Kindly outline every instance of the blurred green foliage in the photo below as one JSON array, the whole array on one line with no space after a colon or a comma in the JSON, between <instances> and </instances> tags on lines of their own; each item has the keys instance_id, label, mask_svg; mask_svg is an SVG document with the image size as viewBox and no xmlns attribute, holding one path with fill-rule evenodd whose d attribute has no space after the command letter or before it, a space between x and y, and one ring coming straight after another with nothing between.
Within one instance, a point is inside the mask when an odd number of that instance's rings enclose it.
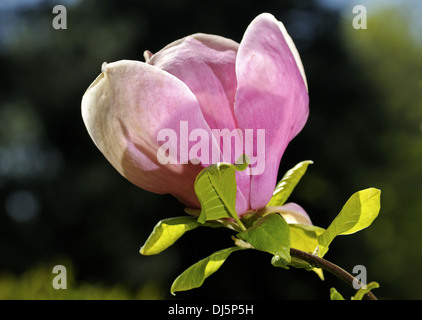
<instances>
[{"instance_id":1,"label":"blurred green foliage","mask_svg":"<svg viewBox=\"0 0 422 320\"><path fill-rule=\"evenodd\" d=\"M72 264L68 260L64 265L66 269L67 289L55 289L52 284L54 277L60 274L52 273L52 268L56 265L53 263L35 266L28 270L18 277L9 273L0 274L0 300L128 300L132 300L136 299L141 300L151 300L162 299L164 296L160 288L151 283L147 283L142 288L137 291L129 290L120 285L116 285L112 287L106 287L102 285L76 281L73 270Z\"/></svg>"},{"instance_id":2,"label":"blurred green foliage","mask_svg":"<svg viewBox=\"0 0 422 320\"><path fill-rule=\"evenodd\" d=\"M80 116L80 101L85 90L100 72L101 64L121 59L143 60L142 53L147 49L155 52L174 40L196 32L219 34L240 42L245 28L255 16L264 11L270 12L285 24L300 52L308 79L310 94L310 117L303 131L289 145L281 162L280 177L295 164L308 158L314 161L290 198L305 207L315 225L327 227L353 192L373 186L382 190L380 215L371 227L354 236L336 239L326 258L350 271L357 263L368 267L368 281L380 282L377 297L391 299L422 299L422 233L418 230L422 223L422 123L421 44L409 33L410 1L404 1L392 11L368 10L368 30L352 29L353 10L346 8L342 14L311 0L211 1L177 0L141 1L74 1L67 4L68 30L52 29L52 8L58 1L40 1L39 5L14 11L0 10L0 250L0 299L135 299L140 297L173 298L168 290L175 277L192 264L218 249L233 245L227 230L192 230L169 249L157 256L143 257L138 251L158 220L184 214L182 205L169 195L154 195L130 184L110 166L89 138ZM282 270L272 267L266 256L258 252L239 253L228 259L223 268L199 289L178 294L176 298L269 299L329 299L329 289L335 286L341 293L349 291L329 275L323 283L312 273L301 270ZM73 285L62 292L52 289L51 260L62 255L69 257Z\"/></svg>"},{"instance_id":3,"label":"blurred green foliage","mask_svg":"<svg viewBox=\"0 0 422 320\"><path fill-rule=\"evenodd\" d=\"M343 42L361 71L371 84L373 92L378 98L377 105L367 107L376 108L381 128L369 135L377 152L385 158L378 163L372 164L363 172L364 176L358 174L355 178L356 182L369 179L375 182L383 191L382 217L371 231L366 234L371 257L371 267L376 270L377 276L387 280L385 284L394 288L395 294L409 298L422 299L422 277L419 273L422 265L422 241L419 228L422 224L422 63L422 37L415 38L408 20L409 7L403 10L387 9L371 15L369 28L360 34L351 31L346 22L342 26L344 35ZM411 278L412 286L404 285ZM384 268L376 267L384 264Z\"/></svg>"}]
</instances>

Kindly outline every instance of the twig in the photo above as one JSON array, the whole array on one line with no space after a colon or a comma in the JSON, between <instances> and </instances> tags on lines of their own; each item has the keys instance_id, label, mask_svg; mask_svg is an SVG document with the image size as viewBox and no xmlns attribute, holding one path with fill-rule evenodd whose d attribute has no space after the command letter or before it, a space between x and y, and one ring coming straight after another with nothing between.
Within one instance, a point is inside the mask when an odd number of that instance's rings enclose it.
<instances>
[{"instance_id":1,"label":"twig","mask_svg":"<svg viewBox=\"0 0 422 320\"><path fill-rule=\"evenodd\" d=\"M332 274L346 283L352 287L353 287L353 282L357 283L360 285L364 285L360 281L346 271L340 267L328 261L317 256L297 249L291 248L290 251L290 255L299 259L307 262L313 267L320 268ZM378 300L374 294L370 291L364 295L364 299L369 300Z\"/></svg>"}]
</instances>

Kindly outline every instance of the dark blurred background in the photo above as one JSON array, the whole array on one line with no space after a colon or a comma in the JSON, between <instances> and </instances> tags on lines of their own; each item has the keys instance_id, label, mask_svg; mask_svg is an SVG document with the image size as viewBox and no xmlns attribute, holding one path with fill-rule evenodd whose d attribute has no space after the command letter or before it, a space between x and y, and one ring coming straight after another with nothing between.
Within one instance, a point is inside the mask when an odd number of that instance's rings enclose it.
<instances>
[{"instance_id":1,"label":"dark blurred background","mask_svg":"<svg viewBox=\"0 0 422 320\"><path fill-rule=\"evenodd\" d=\"M310 117L303 131L289 145L281 162L280 177L299 161L310 159L314 162L290 198L307 209L315 225L327 227L349 197L358 190L373 187L382 189L382 206L380 214L371 227L354 235L339 237L332 244L326 258L351 272L355 264L367 267L368 281L378 281L381 287L373 292L382 299L422 299L422 293L422 44L421 3L414 1L336 1L224 0L84 1L1 0L0 5L0 299L173 299L169 292L172 281L190 265L215 251L233 245L230 231L202 228L189 232L173 246L157 256L143 257L138 251L159 219L185 214L182 205L170 196L152 194L133 186L115 171L96 148L87 133L81 117L80 104L83 93L99 73L102 63L125 59L143 60L143 50L157 51L170 42L196 32L217 34L239 41L251 20L261 12L269 12L284 23L300 52L308 80L310 95ZM198 289L177 294L177 299L329 299L329 289L334 286L347 298L354 292L328 273L323 283L314 273L296 269L287 270L271 267L269 254L249 251L233 253L223 267ZM66 265L68 272L68 290L52 289L53 267L57 264ZM364 4L368 11L367 29L355 30L352 25L354 4ZM67 7L67 30L54 30L52 9L57 3Z\"/></svg>"}]
</instances>

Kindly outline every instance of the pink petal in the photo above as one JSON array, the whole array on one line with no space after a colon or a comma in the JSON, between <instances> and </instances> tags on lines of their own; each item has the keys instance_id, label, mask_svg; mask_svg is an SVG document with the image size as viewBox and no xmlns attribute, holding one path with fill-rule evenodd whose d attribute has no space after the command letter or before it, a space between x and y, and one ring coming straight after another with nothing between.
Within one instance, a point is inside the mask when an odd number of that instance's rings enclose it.
<instances>
[{"instance_id":1,"label":"pink petal","mask_svg":"<svg viewBox=\"0 0 422 320\"><path fill-rule=\"evenodd\" d=\"M185 84L177 78L162 70L142 62L124 60L103 65L103 72L91 85L86 92L82 101L82 115L89 133L97 146L109 161L123 176L136 185L146 190L157 193L168 193L172 194L189 207L198 208L199 204L193 188L195 178L204 165L180 164L180 157L184 156L181 148L177 147L179 152L177 164L161 164L157 159L157 151L164 142L157 141L158 132L164 128L175 131L179 137L181 121L187 121L189 126L189 133L196 128L204 129L211 136L210 128L204 119L196 98ZM191 142L188 147L192 146Z\"/></svg>"},{"instance_id":2,"label":"pink petal","mask_svg":"<svg viewBox=\"0 0 422 320\"><path fill-rule=\"evenodd\" d=\"M145 55L148 63L153 65L170 73L185 83L197 98L204 117L211 129L227 129L222 134L233 134L239 142L243 137L238 135L236 120L234 116L234 101L237 84L235 70L235 65L238 43L223 37L205 34L195 34L173 42L152 56L148 51ZM237 210L240 215L245 213L249 206L250 177L243 172L236 173L238 189L237 202ZM243 148L237 151L235 147L223 142L223 138L216 134L216 130L212 131L219 140L223 157L220 161L234 163L243 153Z\"/></svg>"},{"instance_id":3,"label":"pink petal","mask_svg":"<svg viewBox=\"0 0 422 320\"><path fill-rule=\"evenodd\" d=\"M309 113L307 87L302 64L293 43L281 23L271 15L266 13L260 15L251 22L244 35L239 47L236 64L236 70L238 86L235 103L235 113L239 128L246 129L265 129L265 169L261 174L251 175L251 185L250 208L259 209L265 206L271 198L276 182L280 160L288 144L302 129L307 119ZM260 151L255 144L254 152ZM257 168L254 173L259 173Z\"/></svg>"},{"instance_id":4,"label":"pink petal","mask_svg":"<svg viewBox=\"0 0 422 320\"><path fill-rule=\"evenodd\" d=\"M173 42L149 58L148 63L166 71L175 76L186 84L196 97L198 101L205 118L211 129L221 129L225 128L232 130L236 128L236 123L233 110L235 93L237 85L235 71L235 63L238 44L231 40L219 36L203 34L195 34Z\"/></svg>"}]
</instances>

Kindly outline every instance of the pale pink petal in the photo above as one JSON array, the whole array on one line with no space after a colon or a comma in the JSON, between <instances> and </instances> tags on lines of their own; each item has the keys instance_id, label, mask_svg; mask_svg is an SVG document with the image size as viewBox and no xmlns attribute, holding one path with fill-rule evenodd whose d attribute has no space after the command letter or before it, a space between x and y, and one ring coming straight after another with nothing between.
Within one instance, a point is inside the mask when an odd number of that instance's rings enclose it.
<instances>
[{"instance_id":1,"label":"pale pink petal","mask_svg":"<svg viewBox=\"0 0 422 320\"><path fill-rule=\"evenodd\" d=\"M307 119L309 111L307 87L302 64L293 43L285 30L283 25L270 14L266 13L260 15L251 22L244 35L239 47L236 64L236 70L238 86L235 102L235 113L239 129L265 129L265 168L262 173L255 170L256 175L251 176L251 188L250 205L252 209L259 209L265 206L271 198L276 182L280 160L288 144L302 129ZM254 145L255 154L260 151L259 146Z\"/></svg>"},{"instance_id":2,"label":"pale pink petal","mask_svg":"<svg viewBox=\"0 0 422 320\"><path fill-rule=\"evenodd\" d=\"M267 206L259 210L259 213L262 215L272 213L278 213L285 219L287 223L292 224L297 224L312 225L312 222L306 211L299 205L295 203L291 202L292 203L287 203L282 206Z\"/></svg>"},{"instance_id":3,"label":"pale pink petal","mask_svg":"<svg viewBox=\"0 0 422 320\"><path fill-rule=\"evenodd\" d=\"M295 203L291 202L278 207L270 207L272 208L276 208L277 212L279 212L288 223L293 224L299 224L312 225L312 222L309 216L305 210L299 205Z\"/></svg>"},{"instance_id":4,"label":"pale pink petal","mask_svg":"<svg viewBox=\"0 0 422 320\"><path fill-rule=\"evenodd\" d=\"M188 124L187 134L198 128L204 130L208 136L212 137L209 126L204 119L196 98L184 83L169 73L143 62L125 60L103 65L102 74L93 82L84 95L82 102L82 115L89 133L96 145L114 167L131 182L146 190L157 193L168 193L172 194L189 207L200 207L193 189L195 177L206 164L195 165L191 164L181 164L182 158L186 158L188 148L192 147L193 141L185 147L179 147L180 140L187 141L188 137L181 137L182 120ZM176 148L178 152L176 164L161 164L157 159L157 152L159 148L165 141L158 141L158 135L161 129L172 130L177 133L178 139Z\"/></svg>"}]
</instances>

